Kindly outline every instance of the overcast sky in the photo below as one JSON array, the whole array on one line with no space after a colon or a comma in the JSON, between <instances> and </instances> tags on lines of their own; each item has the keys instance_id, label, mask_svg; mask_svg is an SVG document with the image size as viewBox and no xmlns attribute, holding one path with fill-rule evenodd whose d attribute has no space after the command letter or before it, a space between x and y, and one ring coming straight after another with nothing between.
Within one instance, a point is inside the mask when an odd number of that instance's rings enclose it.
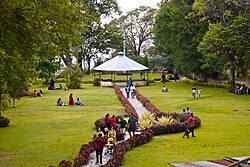
<instances>
[{"instance_id":1,"label":"overcast sky","mask_svg":"<svg viewBox=\"0 0 250 167\"><path fill-rule=\"evenodd\" d=\"M161 0L117 0L118 4L121 9L123 13L123 15L126 14L127 11L130 11L134 9L139 7L140 6L149 6L153 8L158 8L157 5L157 4L161 2Z\"/></svg>"}]
</instances>

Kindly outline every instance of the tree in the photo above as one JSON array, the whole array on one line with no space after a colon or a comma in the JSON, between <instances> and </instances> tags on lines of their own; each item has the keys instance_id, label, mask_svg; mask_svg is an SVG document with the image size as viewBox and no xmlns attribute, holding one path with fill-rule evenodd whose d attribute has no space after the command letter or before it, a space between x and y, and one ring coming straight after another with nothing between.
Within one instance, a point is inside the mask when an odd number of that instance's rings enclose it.
<instances>
[{"instance_id":1,"label":"tree","mask_svg":"<svg viewBox=\"0 0 250 167\"><path fill-rule=\"evenodd\" d=\"M81 36L81 42L80 44L75 46L76 49L78 54L76 57L80 68L83 68L83 65L87 70L86 74L90 74L90 69L91 61L97 59L98 59L98 55L103 54L107 54L114 45L117 45L116 40L118 38L117 34L114 30L114 29L106 25L102 25L100 21L101 21L101 19L109 16L113 13L118 13L120 12L117 1L113 0L102 0L98 1L92 0L86 0L82 1L88 6L87 12L92 15L95 16L94 19L89 21L88 24L88 32L80 32Z\"/></svg>"},{"instance_id":2,"label":"tree","mask_svg":"<svg viewBox=\"0 0 250 167\"><path fill-rule=\"evenodd\" d=\"M246 0L234 1L223 1L225 0L217 1L206 1L198 0L194 5L197 15L204 16L202 17L211 21L209 28L198 48L199 50L204 56L202 60L204 69L220 70L223 69L230 69L231 73L231 81L230 92L234 92L235 88L235 80L236 70L243 71L247 71L249 68L249 59L250 39L249 35L250 25L250 21L249 6Z\"/></svg>"},{"instance_id":3,"label":"tree","mask_svg":"<svg viewBox=\"0 0 250 167\"><path fill-rule=\"evenodd\" d=\"M152 43L153 36L152 31L153 26L155 21L156 9L146 6L140 6L140 7L131 11L127 12L127 14L123 16L122 15L119 19L115 19L110 22L111 25L116 26L118 30L119 29L121 35L125 32L126 36L127 54L130 55L140 55L148 48L149 48Z\"/></svg>"},{"instance_id":4,"label":"tree","mask_svg":"<svg viewBox=\"0 0 250 167\"><path fill-rule=\"evenodd\" d=\"M191 13L192 11L192 2L183 0L173 0L171 1L167 1L161 4L161 7L156 17L156 22L154 28L154 36L155 34L154 43L156 48L160 56L165 57L173 62L174 68L180 68L184 74L197 73L206 73L200 69L201 64L198 60L203 56L197 51L196 47L198 46L200 40L205 32L206 32L207 22L201 21L195 16Z\"/></svg>"},{"instance_id":5,"label":"tree","mask_svg":"<svg viewBox=\"0 0 250 167\"><path fill-rule=\"evenodd\" d=\"M52 56L67 54L71 53L71 45L78 42L79 38L78 31L84 32L86 28L84 25L90 18L88 14L84 12L85 10L85 5L79 0L72 1L68 0L62 0L59 2L55 2L52 0L43 1L37 0L32 1L28 0L16 1L2 0L0 3L1 8L0 11L0 32L1 36L0 43L0 100L3 94L10 94L14 99L19 91L22 91L35 76L35 69L38 59L45 58ZM0 105L0 116L3 109Z\"/></svg>"}]
</instances>

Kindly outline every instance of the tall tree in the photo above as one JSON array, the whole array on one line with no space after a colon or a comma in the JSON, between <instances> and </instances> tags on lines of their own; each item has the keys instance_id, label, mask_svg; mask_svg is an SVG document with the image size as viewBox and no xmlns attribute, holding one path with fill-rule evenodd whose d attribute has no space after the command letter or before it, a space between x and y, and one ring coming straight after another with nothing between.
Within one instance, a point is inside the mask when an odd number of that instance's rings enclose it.
<instances>
[{"instance_id":1,"label":"tall tree","mask_svg":"<svg viewBox=\"0 0 250 167\"><path fill-rule=\"evenodd\" d=\"M101 24L101 19L109 16L114 13L120 12L117 1L115 0L102 0L98 1L94 0L85 0L83 1L88 7L87 12L95 17L94 19L89 21L88 24L88 32L80 32L81 36L81 44L76 46L78 54L77 56L77 60L80 67L81 68L85 67L87 71L87 75L88 73L89 75L90 71L91 62L98 58L98 55L103 54L107 54L112 46L113 46L117 43L114 43L118 37L116 32L115 32L113 28L106 26Z\"/></svg>"},{"instance_id":2,"label":"tall tree","mask_svg":"<svg viewBox=\"0 0 250 167\"><path fill-rule=\"evenodd\" d=\"M203 68L206 69L218 70L219 69L230 69L231 73L231 83L230 92L234 92L235 88L235 80L236 70L243 71L249 70L250 42L250 22L249 5L248 1L244 0L228 1L223 0L217 1L214 0L210 1L197 0L194 5L194 9L198 15L210 21L210 26L209 30L204 37L198 48L200 52L204 55L203 62ZM210 62L214 62L213 64Z\"/></svg>"},{"instance_id":3,"label":"tall tree","mask_svg":"<svg viewBox=\"0 0 250 167\"><path fill-rule=\"evenodd\" d=\"M65 53L70 53L70 46L79 40L77 33L81 30L82 32L86 30L84 23L89 20L89 15L84 12L84 4L79 0L62 0L54 2L53 0L42 1L38 0L31 1L29 0L16 1L2 0L0 3L0 35L1 33L0 43L0 100L3 93L7 93L13 96L19 91L24 89L34 76L35 68L39 57L40 58L47 58L51 56L59 55Z\"/></svg>"},{"instance_id":4,"label":"tall tree","mask_svg":"<svg viewBox=\"0 0 250 167\"><path fill-rule=\"evenodd\" d=\"M169 59L173 61L175 68L180 68L184 74L194 73L202 73L200 68L201 64L198 60L201 58L201 54L197 52L196 48L199 42L203 35L206 31L207 27L207 23L198 20L198 18L191 14L189 14L192 10L192 2L183 0L174 0L170 1L167 1L161 4L161 7L156 17L156 22L154 28L154 32L155 36L154 40L157 50L160 51L160 55Z\"/></svg>"},{"instance_id":5,"label":"tall tree","mask_svg":"<svg viewBox=\"0 0 250 167\"><path fill-rule=\"evenodd\" d=\"M127 14L120 17L120 18L112 20L110 24L117 27L117 29L119 29L121 34L125 33L126 35L127 53L132 56L133 55L140 55L148 48L149 48L152 43L153 36L152 32L153 26L155 22L156 9L146 6L140 6L140 7L131 11L127 12Z\"/></svg>"}]
</instances>

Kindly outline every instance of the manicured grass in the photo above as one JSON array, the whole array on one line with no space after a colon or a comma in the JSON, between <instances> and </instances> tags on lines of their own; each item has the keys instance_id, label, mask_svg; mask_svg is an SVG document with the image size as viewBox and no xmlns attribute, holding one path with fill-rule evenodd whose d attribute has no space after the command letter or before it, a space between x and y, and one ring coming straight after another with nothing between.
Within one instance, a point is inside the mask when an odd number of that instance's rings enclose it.
<instances>
[{"instance_id":1,"label":"manicured grass","mask_svg":"<svg viewBox=\"0 0 250 167\"><path fill-rule=\"evenodd\" d=\"M94 87L91 85L84 85L83 89L66 91L62 90L56 90L50 91L45 88L31 88L37 90L42 89L44 93L44 97L31 98L25 97L16 103L16 108L8 110L4 114L4 116L9 118L11 122L10 126L6 128L0 128L0 166L5 167L34 166L38 167L53 165L57 166L60 160L67 159L73 159L78 155L81 145L89 142L90 141L95 130L94 121L106 115L106 113L117 114L125 113L123 107L117 97L113 88ZM83 102L84 106L54 106L57 100L60 96L66 104L70 92L74 93L74 98L79 97Z\"/></svg>"},{"instance_id":2,"label":"manicured grass","mask_svg":"<svg viewBox=\"0 0 250 167\"><path fill-rule=\"evenodd\" d=\"M169 92L165 93L161 93L162 83L151 84L151 87L145 87L137 88L141 94L147 97L163 112L168 112L168 111L181 113L183 108L189 106L192 112L201 118L202 124L195 132L196 138L182 139L183 133L171 134L163 135L154 137L152 141L142 146L136 148L131 151L127 152L126 157L122 165L123 166L168 166L168 163L178 163L194 161L199 161L213 159L221 159L227 156L231 157L244 156L249 156L250 144L249 138L250 134L249 128L250 126L250 95L245 95L239 96L234 94L230 94L227 89L202 87L202 95L201 99L192 99L191 94L192 85L170 82L165 85L169 88Z\"/></svg>"},{"instance_id":3,"label":"manicured grass","mask_svg":"<svg viewBox=\"0 0 250 167\"><path fill-rule=\"evenodd\" d=\"M0 128L0 166L6 167L23 166L47 166L52 165L57 166L59 161L65 159L73 160L77 155L82 144L85 144L90 141L94 132L94 121L99 118L104 117L106 113L114 114L118 115L124 113L124 109L117 97L113 88L99 87L94 87L91 85L82 85L83 89L66 91L62 90L49 91L45 88L33 87L32 89L43 90L44 96L40 98L31 98L25 97L16 103L16 108L8 110L3 114L11 120L10 126L6 128ZM220 159L226 156L249 156L250 142L249 138L250 134L249 128L250 122L250 108L249 106L250 96L238 96L233 94L229 94L226 89L220 89L205 87L201 87L202 91L202 98L194 100L191 96L191 85L179 83L169 82L165 84L169 88L169 92L165 93L161 93L162 83L151 84L149 87L138 87L139 92L148 98L163 112L182 112L188 105L193 113L201 118L202 122L202 126L195 131L197 138L182 139L182 133L156 136L148 143L127 152L122 166L167 166L167 162L174 163L212 159ZM54 104L60 96L66 104L70 92L74 93L74 98L80 97L85 106L71 106L58 107Z\"/></svg>"}]
</instances>

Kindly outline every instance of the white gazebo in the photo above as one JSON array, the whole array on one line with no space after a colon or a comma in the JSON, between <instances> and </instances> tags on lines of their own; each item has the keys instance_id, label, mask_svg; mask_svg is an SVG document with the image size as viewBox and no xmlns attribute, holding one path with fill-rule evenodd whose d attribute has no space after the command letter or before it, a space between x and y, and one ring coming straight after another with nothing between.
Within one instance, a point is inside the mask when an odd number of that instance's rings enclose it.
<instances>
[{"instance_id":1,"label":"white gazebo","mask_svg":"<svg viewBox=\"0 0 250 167\"><path fill-rule=\"evenodd\" d=\"M128 79L128 75L131 75L131 79L132 77L132 72L135 71L142 71L144 74L144 71L147 71L147 79L148 77L148 68L129 58L124 55L123 52L119 52L117 56L106 62L94 68L94 70L98 72L99 76L99 78L101 81L101 85L104 86L113 86L115 82L116 83L120 81L118 79L116 82L115 76L116 74L121 73L127 75L127 81ZM102 72L106 72L111 74L111 79L107 80L108 81L102 80L101 79L101 74ZM139 86L144 85L146 84L146 80L141 78L140 80L136 81L133 79L134 80L136 85ZM95 74L94 77L95 79Z\"/></svg>"}]
</instances>

